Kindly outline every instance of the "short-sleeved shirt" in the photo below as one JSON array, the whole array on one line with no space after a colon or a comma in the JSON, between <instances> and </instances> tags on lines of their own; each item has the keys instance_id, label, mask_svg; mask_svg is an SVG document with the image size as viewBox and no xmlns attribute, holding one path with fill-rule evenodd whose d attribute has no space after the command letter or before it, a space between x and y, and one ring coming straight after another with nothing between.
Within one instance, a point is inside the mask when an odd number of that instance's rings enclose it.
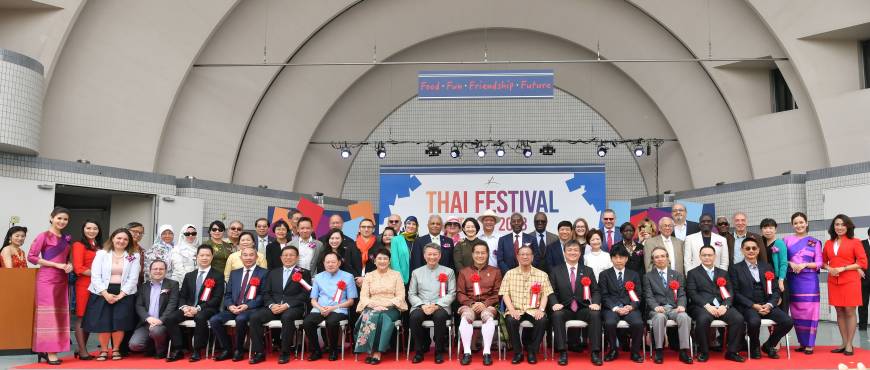
<instances>
[{"instance_id":1,"label":"short-sleeved shirt","mask_svg":"<svg viewBox=\"0 0 870 370\"><path fill-rule=\"evenodd\" d=\"M316 299L319 305L324 306L331 306L343 303L350 299L354 299L358 298L358 293L354 279L351 274L341 270L333 274L326 271L317 274L313 279L312 289L310 293L310 298ZM346 285L345 291L342 294L338 302L333 300L335 294L337 290L337 285L339 281L344 281ZM345 314L349 313L347 308L337 308L334 312ZM311 312L320 312L318 308L314 307Z\"/></svg>"},{"instance_id":2,"label":"short-sleeved shirt","mask_svg":"<svg viewBox=\"0 0 870 370\"><path fill-rule=\"evenodd\" d=\"M499 295L509 297L515 309L528 313L535 307L530 307L531 287L536 283L540 284L541 288L538 304L541 309L544 309L540 305L542 299L553 292L548 275L544 272L536 268L531 267L529 272L525 273L521 272L521 267L517 267L508 271L503 278Z\"/></svg>"}]
</instances>

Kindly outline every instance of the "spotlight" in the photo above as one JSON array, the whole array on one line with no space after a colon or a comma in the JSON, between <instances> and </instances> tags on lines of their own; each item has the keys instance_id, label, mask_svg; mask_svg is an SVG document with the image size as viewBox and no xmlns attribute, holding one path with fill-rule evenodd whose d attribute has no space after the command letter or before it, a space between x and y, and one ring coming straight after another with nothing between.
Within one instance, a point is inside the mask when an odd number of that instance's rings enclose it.
<instances>
[{"instance_id":1,"label":"spotlight","mask_svg":"<svg viewBox=\"0 0 870 370\"><path fill-rule=\"evenodd\" d=\"M495 152L497 157L502 157L505 155L505 151L503 147L499 146L500 147L497 147Z\"/></svg>"},{"instance_id":2,"label":"spotlight","mask_svg":"<svg viewBox=\"0 0 870 370\"><path fill-rule=\"evenodd\" d=\"M454 144L455 145L451 148L450 153L451 158L457 158L461 157L461 153L459 147Z\"/></svg>"},{"instance_id":3,"label":"spotlight","mask_svg":"<svg viewBox=\"0 0 870 370\"><path fill-rule=\"evenodd\" d=\"M644 152L643 146L642 146L640 142L638 142L634 148L634 154L636 157L640 157L643 156Z\"/></svg>"},{"instance_id":4,"label":"spotlight","mask_svg":"<svg viewBox=\"0 0 870 370\"><path fill-rule=\"evenodd\" d=\"M477 148L477 156L481 158L485 157L486 155L486 151L485 147L481 146Z\"/></svg>"},{"instance_id":5,"label":"spotlight","mask_svg":"<svg viewBox=\"0 0 870 370\"><path fill-rule=\"evenodd\" d=\"M597 150L597 154L598 156L603 158L604 157L607 155L608 149L602 142L598 147Z\"/></svg>"},{"instance_id":6,"label":"spotlight","mask_svg":"<svg viewBox=\"0 0 870 370\"><path fill-rule=\"evenodd\" d=\"M352 153L351 152L349 148L345 147L344 147L340 149L340 154L341 158L346 159L350 157Z\"/></svg>"},{"instance_id":7,"label":"spotlight","mask_svg":"<svg viewBox=\"0 0 870 370\"><path fill-rule=\"evenodd\" d=\"M522 151L523 156L526 158L527 158L531 157L533 153L531 148L529 144L527 143L526 142L523 146Z\"/></svg>"},{"instance_id":8,"label":"spotlight","mask_svg":"<svg viewBox=\"0 0 870 370\"><path fill-rule=\"evenodd\" d=\"M383 143L378 143L376 147L376 153L378 158L380 159L384 159L386 156L387 155L385 147Z\"/></svg>"},{"instance_id":9,"label":"spotlight","mask_svg":"<svg viewBox=\"0 0 870 370\"><path fill-rule=\"evenodd\" d=\"M431 157L435 157L440 156L441 152L441 148L433 143L430 143L424 153L428 156Z\"/></svg>"},{"instance_id":10,"label":"spotlight","mask_svg":"<svg viewBox=\"0 0 870 370\"><path fill-rule=\"evenodd\" d=\"M556 151L556 150L552 145L548 144L545 145L540 148L539 153L543 155L549 156L553 155Z\"/></svg>"}]
</instances>

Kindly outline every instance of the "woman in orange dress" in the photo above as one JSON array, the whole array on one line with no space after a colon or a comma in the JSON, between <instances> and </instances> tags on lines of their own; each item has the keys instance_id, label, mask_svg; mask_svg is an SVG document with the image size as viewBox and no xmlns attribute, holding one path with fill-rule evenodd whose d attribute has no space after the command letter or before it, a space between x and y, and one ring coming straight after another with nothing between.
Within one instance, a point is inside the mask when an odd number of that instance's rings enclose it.
<instances>
[{"instance_id":1,"label":"woman in orange dress","mask_svg":"<svg viewBox=\"0 0 870 370\"><path fill-rule=\"evenodd\" d=\"M78 350L74 355L81 360L91 360L93 357L89 355L86 345L88 340L89 334L83 330L81 324L86 308L89 297L88 287L91 280L91 266L97 251L101 246L101 230L96 221L90 220L86 220L82 226L82 239L74 243L72 247L73 269L76 275L75 289L76 303L76 309L75 313L77 320L75 331L75 335L78 346Z\"/></svg>"},{"instance_id":2,"label":"woman in orange dress","mask_svg":"<svg viewBox=\"0 0 870 370\"><path fill-rule=\"evenodd\" d=\"M835 307L838 327L842 340L842 346L830 352L835 353L842 353L848 356L853 355L854 351L852 343L857 326L857 320L856 307L862 305L861 294L861 270L868 268L868 260L860 240L854 237L854 223L847 215L839 214L833 219L828 231L831 239L824 244L823 257L824 267L829 271L828 285L829 304Z\"/></svg>"},{"instance_id":3,"label":"woman in orange dress","mask_svg":"<svg viewBox=\"0 0 870 370\"><path fill-rule=\"evenodd\" d=\"M27 228L22 226L13 226L8 230L2 245L0 245L0 268L27 268L27 260L25 254L21 248L26 238Z\"/></svg>"}]
</instances>

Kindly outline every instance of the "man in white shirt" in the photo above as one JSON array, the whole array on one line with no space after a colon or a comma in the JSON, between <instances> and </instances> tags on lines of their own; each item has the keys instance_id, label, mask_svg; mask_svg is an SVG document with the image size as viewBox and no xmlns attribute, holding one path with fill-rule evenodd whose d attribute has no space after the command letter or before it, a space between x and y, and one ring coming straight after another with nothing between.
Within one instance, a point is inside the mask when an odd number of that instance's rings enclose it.
<instances>
[{"instance_id":1,"label":"man in white shirt","mask_svg":"<svg viewBox=\"0 0 870 370\"><path fill-rule=\"evenodd\" d=\"M488 264L494 267L498 267L496 255L496 251L498 247L498 239L502 236L495 232L495 225L502 219L492 210L486 210L478 219L482 226L482 231L479 233L478 238L485 241L489 245L490 254Z\"/></svg>"},{"instance_id":2,"label":"man in white shirt","mask_svg":"<svg viewBox=\"0 0 870 370\"><path fill-rule=\"evenodd\" d=\"M672 207L672 215L674 223L674 235L681 240L685 240L688 235L698 232L699 230L698 224L687 221L687 211L685 205L676 202Z\"/></svg>"},{"instance_id":3,"label":"man in white shirt","mask_svg":"<svg viewBox=\"0 0 870 370\"><path fill-rule=\"evenodd\" d=\"M644 264L646 271L650 271L652 268L651 258L652 252L656 247L663 247L668 253L670 266L669 267L683 275L685 274L684 265L684 242L673 235L674 225L674 221L669 217L662 217L658 222L660 234L644 242Z\"/></svg>"},{"instance_id":4,"label":"man in white shirt","mask_svg":"<svg viewBox=\"0 0 870 370\"><path fill-rule=\"evenodd\" d=\"M312 220L307 217L301 217L297 222L298 239L292 240L289 245L292 245L297 247L299 251L298 265L306 269L311 270L314 253L322 244L322 243L312 237Z\"/></svg>"}]
</instances>

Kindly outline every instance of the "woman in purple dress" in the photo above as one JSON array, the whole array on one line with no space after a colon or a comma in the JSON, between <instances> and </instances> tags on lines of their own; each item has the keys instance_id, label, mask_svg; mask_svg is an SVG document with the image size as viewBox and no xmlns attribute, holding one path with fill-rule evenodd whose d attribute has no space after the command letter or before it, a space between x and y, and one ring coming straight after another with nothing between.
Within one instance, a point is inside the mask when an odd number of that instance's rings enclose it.
<instances>
[{"instance_id":1,"label":"woman in purple dress","mask_svg":"<svg viewBox=\"0 0 870 370\"><path fill-rule=\"evenodd\" d=\"M791 220L795 235L782 238L787 246L789 267L787 275L790 301L790 314L794 321L794 326L800 346L797 351L812 355L819 318L820 302L819 273L822 263L822 243L817 239L807 235L808 224L806 215L800 211L792 215Z\"/></svg>"},{"instance_id":2,"label":"woman in purple dress","mask_svg":"<svg viewBox=\"0 0 870 370\"><path fill-rule=\"evenodd\" d=\"M51 365L60 365L57 353L69 351L70 347L70 328L68 282L68 274L74 269L68 258L70 251L70 236L62 234L62 230L68 225L70 212L66 209L61 207L57 207L51 212L50 229L40 234L34 239L28 254L28 262L40 266L36 276L33 351L38 353L38 362L44 359Z\"/></svg>"}]
</instances>

